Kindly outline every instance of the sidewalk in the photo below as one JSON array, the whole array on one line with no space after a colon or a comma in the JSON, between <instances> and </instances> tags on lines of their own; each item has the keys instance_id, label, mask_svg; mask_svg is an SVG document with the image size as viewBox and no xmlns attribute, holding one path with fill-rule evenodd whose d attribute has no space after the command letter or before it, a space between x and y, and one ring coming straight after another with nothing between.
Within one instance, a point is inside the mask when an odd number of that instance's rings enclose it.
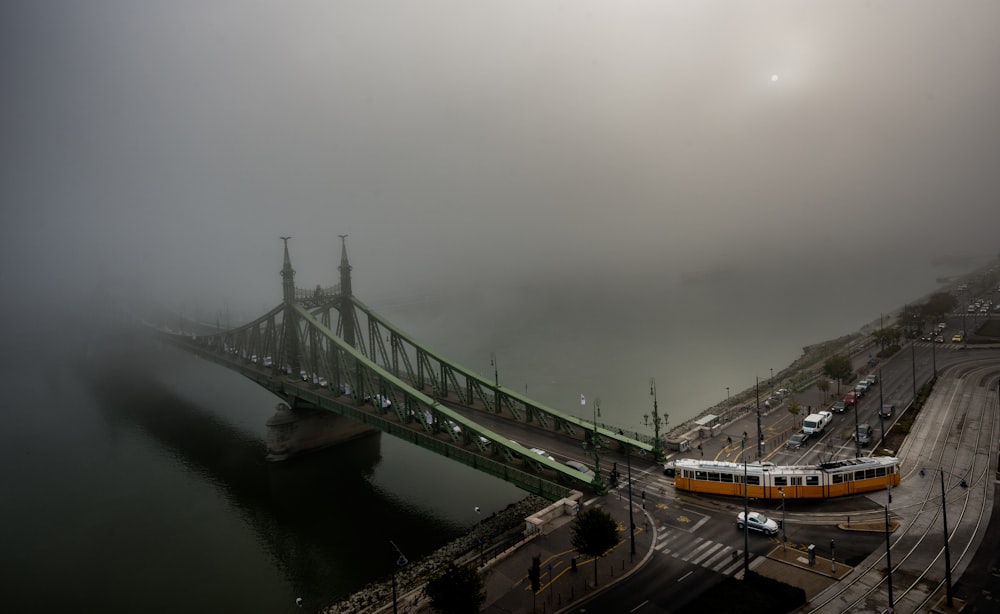
<instances>
[{"instance_id":1,"label":"sidewalk","mask_svg":"<svg viewBox=\"0 0 1000 614\"><path fill-rule=\"evenodd\" d=\"M559 612L582 604L594 594L594 559L582 557L575 552L571 543L572 517L564 516L531 541L491 564L485 568L487 599L482 612L509 613L531 613L534 602L534 611L541 613ZM635 527L635 556L630 556L628 496L619 497L614 490L607 495L589 500L584 506L599 506L618 521L622 540L605 556L597 560L597 590L601 590L628 577L652 556L655 542L655 525L648 518L637 500L632 508ZM541 590L533 598L527 573L535 556L541 557ZM572 569L576 558L576 571Z\"/></svg>"}]
</instances>

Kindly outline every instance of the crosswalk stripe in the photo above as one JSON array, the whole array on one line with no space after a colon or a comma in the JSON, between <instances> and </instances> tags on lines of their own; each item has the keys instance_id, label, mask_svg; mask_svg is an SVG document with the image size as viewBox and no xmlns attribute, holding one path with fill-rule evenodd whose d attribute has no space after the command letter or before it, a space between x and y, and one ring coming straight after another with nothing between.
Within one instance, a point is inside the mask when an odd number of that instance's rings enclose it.
<instances>
[{"instance_id":1,"label":"crosswalk stripe","mask_svg":"<svg viewBox=\"0 0 1000 614\"><path fill-rule=\"evenodd\" d=\"M701 565L703 560L710 556L724 545L720 543L716 543L715 545L707 550L703 553L697 558L692 560L692 564Z\"/></svg>"},{"instance_id":2,"label":"crosswalk stripe","mask_svg":"<svg viewBox=\"0 0 1000 614\"><path fill-rule=\"evenodd\" d=\"M724 575L732 575L733 572L742 567L743 563L742 557L739 557L739 561L732 564L732 565L721 572Z\"/></svg>"},{"instance_id":3,"label":"crosswalk stripe","mask_svg":"<svg viewBox=\"0 0 1000 614\"><path fill-rule=\"evenodd\" d=\"M703 549L715 542L705 541L698 546L693 550L689 552L686 556L681 559L686 562L694 556L696 555ZM697 539L701 540L701 538L697 538Z\"/></svg>"},{"instance_id":4,"label":"crosswalk stripe","mask_svg":"<svg viewBox=\"0 0 1000 614\"><path fill-rule=\"evenodd\" d=\"M721 569L727 565L730 561L732 554L737 551L732 548L728 547L722 552L727 556L723 556L719 561L712 569L713 571L721 573Z\"/></svg>"},{"instance_id":5,"label":"crosswalk stripe","mask_svg":"<svg viewBox=\"0 0 1000 614\"><path fill-rule=\"evenodd\" d=\"M711 566L717 562L719 558L725 554L730 548L721 544L719 545L723 547L715 552L713 555L703 560L699 564L707 568Z\"/></svg>"}]
</instances>

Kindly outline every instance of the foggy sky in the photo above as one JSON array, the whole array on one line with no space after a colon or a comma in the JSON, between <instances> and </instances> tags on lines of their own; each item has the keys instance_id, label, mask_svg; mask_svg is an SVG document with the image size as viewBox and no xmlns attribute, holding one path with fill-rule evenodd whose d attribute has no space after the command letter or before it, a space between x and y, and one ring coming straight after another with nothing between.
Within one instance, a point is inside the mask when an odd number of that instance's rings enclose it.
<instances>
[{"instance_id":1,"label":"foggy sky","mask_svg":"<svg viewBox=\"0 0 1000 614\"><path fill-rule=\"evenodd\" d=\"M87 292L112 279L140 279L164 300L214 310L225 302L257 313L280 300L281 239L289 234L300 286L334 282L340 234L347 234L359 297L389 299L445 283L459 286L571 277L586 285L610 275L644 284L650 274L672 279L730 268L815 274L854 268L880 274L939 255L994 256L1000 249L1000 3L990 0L960 2L651 2L263 1L8 0L0 6L0 117L3 121L0 254L8 304L29 305L59 292Z\"/></svg>"}]
</instances>

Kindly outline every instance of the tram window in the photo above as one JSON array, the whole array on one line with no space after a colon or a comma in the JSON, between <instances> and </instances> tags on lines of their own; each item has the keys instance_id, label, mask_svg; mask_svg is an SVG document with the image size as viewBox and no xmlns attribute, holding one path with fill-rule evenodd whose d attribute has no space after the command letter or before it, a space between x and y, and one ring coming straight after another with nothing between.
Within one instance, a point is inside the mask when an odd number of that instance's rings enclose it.
<instances>
[{"instance_id":1,"label":"tram window","mask_svg":"<svg viewBox=\"0 0 1000 614\"><path fill-rule=\"evenodd\" d=\"M727 483L731 483L735 480L733 480L733 475L728 473L723 473L721 474L720 475L721 481Z\"/></svg>"},{"instance_id":2,"label":"tram window","mask_svg":"<svg viewBox=\"0 0 1000 614\"><path fill-rule=\"evenodd\" d=\"M806 476L806 486L817 486L819 483L819 477L815 475L810 476Z\"/></svg>"},{"instance_id":3,"label":"tram window","mask_svg":"<svg viewBox=\"0 0 1000 614\"><path fill-rule=\"evenodd\" d=\"M707 474L705 471L697 470L695 472L695 479L698 480L706 480L706 476Z\"/></svg>"},{"instance_id":4,"label":"tram window","mask_svg":"<svg viewBox=\"0 0 1000 614\"><path fill-rule=\"evenodd\" d=\"M716 482L720 481L719 473L717 472L709 472L707 476L708 481L711 481Z\"/></svg>"},{"instance_id":5,"label":"tram window","mask_svg":"<svg viewBox=\"0 0 1000 614\"><path fill-rule=\"evenodd\" d=\"M747 484L752 485L759 485L760 483L760 476L747 476Z\"/></svg>"},{"instance_id":6,"label":"tram window","mask_svg":"<svg viewBox=\"0 0 1000 614\"><path fill-rule=\"evenodd\" d=\"M875 474L875 470L873 469L869 469L865 471L865 477L866 479L870 479L876 477Z\"/></svg>"},{"instance_id":7,"label":"tram window","mask_svg":"<svg viewBox=\"0 0 1000 614\"><path fill-rule=\"evenodd\" d=\"M885 468L877 468L876 471L876 475L879 477L883 477L887 474Z\"/></svg>"},{"instance_id":8,"label":"tram window","mask_svg":"<svg viewBox=\"0 0 1000 614\"><path fill-rule=\"evenodd\" d=\"M774 476L773 481L774 479L774 486L787 486L787 477L783 476Z\"/></svg>"},{"instance_id":9,"label":"tram window","mask_svg":"<svg viewBox=\"0 0 1000 614\"><path fill-rule=\"evenodd\" d=\"M839 484L843 482L843 476L840 474L833 474L832 477L832 483L835 484Z\"/></svg>"},{"instance_id":10,"label":"tram window","mask_svg":"<svg viewBox=\"0 0 1000 614\"><path fill-rule=\"evenodd\" d=\"M800 477L792 477L791 480L791 485L794 486L801 486L802 484L802 478Z\"/></svg>"},{"instance_id":11,"label":"tram window","mask_svg":"<svg viewBox=\"0 0 1000 614\"><path fill-rule=\"evenodd\" d=\"M863 471L857 471L854 473L854 477L855 481L864 480L865 476L865 472Z\"/></svg>"}]
</instances>

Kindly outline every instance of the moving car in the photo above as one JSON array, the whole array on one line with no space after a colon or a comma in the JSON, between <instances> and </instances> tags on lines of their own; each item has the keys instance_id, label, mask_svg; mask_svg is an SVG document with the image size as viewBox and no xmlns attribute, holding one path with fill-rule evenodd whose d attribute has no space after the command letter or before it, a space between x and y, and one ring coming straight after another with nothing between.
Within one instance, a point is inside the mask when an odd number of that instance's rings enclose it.
<instances>
[{"instance_id":1,"label":"moving car","mask_svg":"<svg viewBox=\"0 0 1000 614\"><path fill-rule=\"evenodd\" d=\"M848 392L845 396L844 400L845 404L849 407L853 405L857 402L858 398L857 393L853 392Z\"/></svg>"},{"instance_id":2,"label":"moving car","mask_svg":"<svg viewBox=\"0 0 1000 614\"><path fill-rule=\"evenodd\" d=\"M584 464L578 461L572 460L568 460L564 463L568 466L578 471L588 478L593 479L595 475L593 471L588 467Z\"/></svg>"},{"instance_id":3,"label":"moving car","mask_svg":"<svg viewBox=\"0 0 1000 614\"><path fill-rule=\"evenodd\" d=\"M737 525L738 529L743 530L745 525L748 529L757 531L767 535L774 535L778 533L779 528L777 522L758 512L750 512L745 523L744 521L744 513L740 512L737 516Z\"/></svg>"},{"instance_id":4,"label":"moving car","mask_svg":"<svg viewBox=\"0 0 1000 614\"><path fill-rule=\"evenodd\" d=\"M551 461L555 462L555 458L550 455L549 453L542 449L536 448L530 448L530 451L538 455L546 458Z\"/></svg>"},{"instance_id":5,"label":"moving car","mask_svg":"<svg viewBox=\"0 0 1000 614\"><path fill-rule=\"evenodd\" d=\"M809 434L802 432L798 432L791 436L791 437L786 443L786 448L791 449L797 449L801 447L809 438Z\"/></svg>"},{"instance_id":6,"label":"moving car","mask_svg":"<svg viewBox=\"0 0 1000 614\"><path fill-rule=\"evenodd\" d=\"M952 342L954 342L958 343L963 341L964 337L964 336L962 332L957 332L951 337Z\"/></svg>"},{"instance_id":7,"label":"moving car","mask_svg":"<svg viewBox=\"0 0 1000 614\"><path fill-rule=\"evenodd\" d=\"M872 438L872 427L868 424L859 424L854 436L860 445L866 445L870 443Z\"/></svg>"},{"instance_id":8,"label":"moving car","mask_svg":"<svg viewBox=\"0 0 1000 614\"><path fill-rule=\"evenodd\" d=\"M879 416L881 418L889 418L893 415L894 411L894 405L889 404L885 404L880 407Z\"/></svg>"},{"instance_id":9,"label":"moving car","mask_svg":"<svg viewBox=\"0 0 1000 614\"><path fill-rule=\"evenodd\" d=\"M835 402L831 408L831 411L838 413L842 413L846 410L846 405L845 401L841 400Z\"/></svg>"}]
</instances>

